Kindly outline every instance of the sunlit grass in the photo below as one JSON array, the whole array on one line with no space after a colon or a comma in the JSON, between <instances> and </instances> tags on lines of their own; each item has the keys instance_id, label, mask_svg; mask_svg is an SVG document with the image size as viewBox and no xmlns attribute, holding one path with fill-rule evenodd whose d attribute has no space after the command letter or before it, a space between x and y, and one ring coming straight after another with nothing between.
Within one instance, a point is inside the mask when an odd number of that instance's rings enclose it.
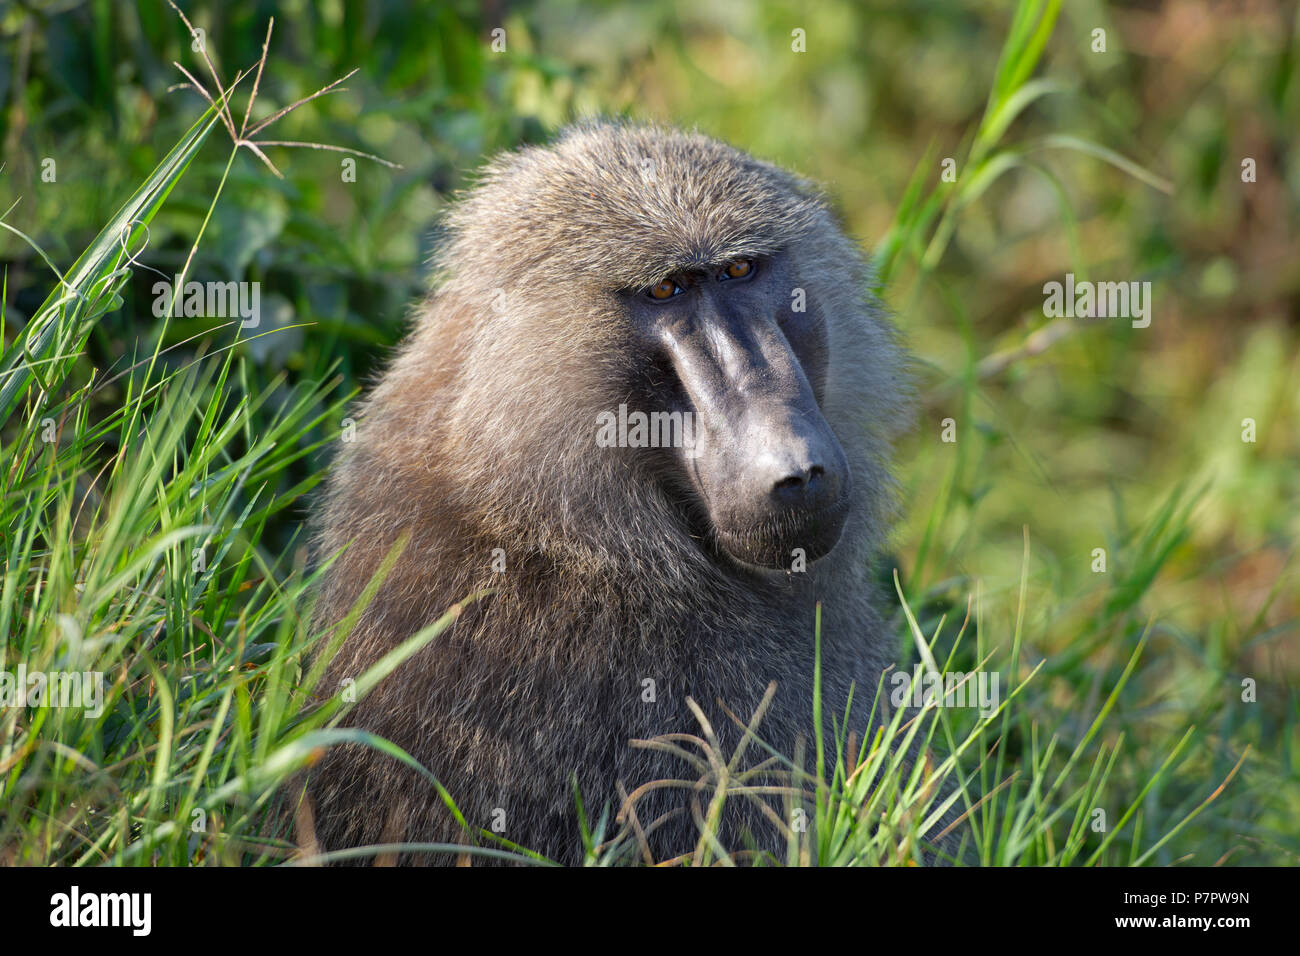
<instances>
[{"instance_id":1,"label":"sunlit grass","mask_svg":"<svg viewBox=\"0 0 1300 956\"><path fill-rule=\"evenodd\" d=\"M6 324L0 366L0 527L5 571L0 603L4 671L89 671L104 674L103 713L45 706L0 709L0 862L20 864L255 864L296 859L294 820L267 821L276 793L328 746L357 741L413 763L392 744L346 726L349 703L323 692L313 646L337 643L346 627L316 635L308 626L312 587L299 536L268 548L269 525L300 517L320 472L301 470L333 440L355 381L342 387L324 370L295 385L284 372L263 384L230 328L213 332L214 345L174 363L160 330L122 370L86 377L81 359L97 324L119 308L138 251L165 200L181 197L203 212L191 256L227 189L257 189L257 183L227 179L248 121L235 128L220 87L210 107L63 275L49 257L51 294L19 330ZM918 713L883 707L886 688L857 688L853 702L814 700L843 729L866 711L881 719L871 740L817 735L806 754L771 754L763 775L740 772L738 755L721 753L707 725L679 755L696 770L701 840L678 864L914 864L937 857L961 864L1044 865L1216 862L1249 841L1257 859L1288 862L1277 823L1257 824L1254 808L1277 810L1293 774L1297 727L1294 693L1281 720L1238 706L1228 622L1210 636L1188 634L1151 599L1212 503L1200 483L1169 488L1148 515L1116 506L1105 591L1076 594L1035 569L1026 537L1017 586L988 590L982 570L960 575L965 531L984 502L975 481L992 441L975 424L985 381L1014 371L1071 335L1069 325L1032 330L1017 345L993 350L963 318L943 271L956 229L1001 177L1018 169L1043 178L1056 198L1061 230L1080 276L1088 269L1068 193L1040 153L1063 148L1112 164L1157 191L1168 183L1106 145L1063 131L1010 142L1019 116L1063 86L1036 75L1062 4L1022 1L1016 8L982 116L967 134L956 183L938 181L935 153L923 159L878 250L881 280L905 319L934 287L953 308L969 360L938 397L959 421L959 436L933 499L908 501L922 530L897 581L899 647L935 669L999 673L1004 694L994 715L929 706ZM777 860L721 844L710 829L729 801L769 800L788 853ZM620 807L583 807L582 841L593 865L644 863L644 850ZM187 192L182 176L218 124L232 133L231 153L210 198ZM455 619L452 610L358 679L360 696ZM480 831L478 852L539 863L530 853ZM1176 652L1202 683L1170 687L1165 656ZM344 851L331 859L448 849L407 845ZM749 754L763 753L761 714L742 716ZM1245 631L1262 642L1284 631L1263 627L1263 610ZM430 800L455 801L425 769ZM308 845L295 862L318 861Z\"/></svg>"}]
</instances>

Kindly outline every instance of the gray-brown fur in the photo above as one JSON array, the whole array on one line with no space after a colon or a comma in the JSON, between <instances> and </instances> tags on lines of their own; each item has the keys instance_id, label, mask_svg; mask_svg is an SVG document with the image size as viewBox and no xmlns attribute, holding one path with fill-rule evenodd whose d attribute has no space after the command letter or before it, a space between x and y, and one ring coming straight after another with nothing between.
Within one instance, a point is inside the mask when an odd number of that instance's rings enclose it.
<instances>
[{"instance_id":1,"label":"gray-brown fur","mask_svg":"<svg viewBox=\"0 0 1300 956\"><path fill-rule=\"evenodd\" d=\"M561 860L574 861L580 843L570 779L575 773L590 816L617 799L615 787L693 775L681 760L627 745L631 739L699 730L686 696L700 703L725 741L738 735L716 700L747 718L773 679L780 688L759 732L787 755L811 732L814 603L823 602L823 692L827 712L838 713L856 681L855 710L863 721L889 649L869 571L889 525L893 488L888 468L891 440L907 419L901 349L869 294L867 266L813 189L799 178L701 135L645 126L594 124L570 129L550 148L530 148L495 159L451 216L435 290L417 311L413 331L360 409L357 441L343 446L318 512L317 557L343 552L325 579L316 616L322 624L340 620L398 537L409 532L409 546L329 668L329 687L353 676L467 595L489 587L496 591L364 699L346 721L396 741L434 773L476 827L490 827L494 808L505 809L505 837ZM784 249L808 303L829 326L830 355L822 408L853 469L853 508L837 548L800 574L749 573L714 553L684 521L680 490L628 453L597 453L591 438L596 415L623 402L643 363L620 320L616 290L647 285L685 265L713 264ZM464 839L428 783L387 757L350 745L330 751L309 778L319 841L328 850L389 840L456 843ZM692 848L696 826L684 812L651 842L660 857ZM643 820L682 801L664 791L639 808ZM734 800L729 835L749 825L770 833ZM642 702L644 678L655 680L657 703ZM505 550L507 572L493 573L495 548Z\"/></svg>"}]
</instances>

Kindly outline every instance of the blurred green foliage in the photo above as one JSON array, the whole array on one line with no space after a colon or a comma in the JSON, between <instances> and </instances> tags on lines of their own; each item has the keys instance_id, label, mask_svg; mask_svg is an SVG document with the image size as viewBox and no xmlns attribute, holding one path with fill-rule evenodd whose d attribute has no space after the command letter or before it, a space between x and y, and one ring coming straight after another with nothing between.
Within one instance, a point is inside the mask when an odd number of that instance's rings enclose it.
<instances>
[{"instance_id":1,"label":"blurred green foliage","mask_svg":"<svg viewBox=\"0 0 1300 956\"><path fill-rule=\"evenodd\" d=\"M1106 733L1128 737L1135 781L1191 723L1206 733L1173 780L1146 798L1160 817L1203 800L1251 743L1255 750L1232 787L1235 804L1201 818L1179 846L1197 862L1296 862L1300 576L1300 152L1300 21L1292 4L1065 3L1037 74L1060 85L1017 116L1009 133L1017 143L1064 133L1106 146L1173 184L1169 193L1079 151L1041 149L1033 157L1047 172L1011 168L959 213L941 257L922 267L928 234L908 235L883 293L917 359L918 426L900 454L905 510L896 545L909 595L959 611L978 581L994 605L984 626L1010 633L1019 579L1025 530L1032 542L1025 652L1046 659L1060 692L1040 702L1045 723L1068 734L1080 693L1105 696L1149 619L1154 635ZM239 155L190 276L262 282L263 317L284 332L243 342L250 393L287 371L289 384L341 372L334 400L362 386L400 336L411 300L420 294L441 211L490 153L547 137L572 118L599 112L695 126L822 182L848 229L870 250L891 230L910 182L941 190L942 160L952 158L960 183L1013 14L1008 3L927 0L904 4L822 0L814 6L780 0L406 4L384 0L183 2L227 81L258 60L269 17L276 22L255 120L359 67L344 86L277 121L274 138L338 144L402 164L397 171L358 158L351 182L338 152L271 147L280 180L246 150ZM171 61L208 80L181 22L162 0L0 3L0 208L60 266L65 268L205 107ZM1149 329L1120 320L1076 321L1039 351L1044 284L1070 271L1096 280L1151 281L1155 308ZM228 151L210 143L154 223L137 262L170 277L180 269L224 169ZM152 314L154 272L137 268L122 309L100 322L82 359L83 373L120 371L154 348L163 325ZM51 272L27 244L0 233L9 327L20 326L49 293ZM231 347L235 330L188 318L168 325L166 361L180 367L200 348ZM267 555L301 565L299 515L282 514L264 530ZM1244 678L1258 682L1258 703L1240 703ZM107 408L120 401L125 381L98 394ZM304 460L281 480L298 481L319 464ZM957 444L939 441L945 418L957 423ZM1106 548L1108 572L1094 573L1094 548ZM1256 442L1242 441L1243 419L1256 422ZM251 78L233 96L239 117Z\"/></svg>"}]
</instances>

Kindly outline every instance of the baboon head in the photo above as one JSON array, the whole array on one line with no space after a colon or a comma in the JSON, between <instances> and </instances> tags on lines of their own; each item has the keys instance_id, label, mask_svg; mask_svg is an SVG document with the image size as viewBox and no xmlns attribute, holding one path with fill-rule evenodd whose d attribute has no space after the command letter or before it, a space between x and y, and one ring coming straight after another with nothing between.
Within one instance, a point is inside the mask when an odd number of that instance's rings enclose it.
<instances>
[{"instance_id":1,"label":"baboon head","mask_svg":"<svg viewBox=\"0 0 1300 956\"><path fill-rule=\"evenodd\" d=\"M424 349L445 352L441 374L482 375L482 381L461 381L444 427L455 448L438 451L466 465L461 506L478 505L481 520L514 540L526 533L543 546L604 535L607 552L611 529L650 548L666 539L746 571L789 567L793 552L815 561L833 551L863 499L854 486L866 481L868 498L888 481L867 438L898 407L897 352L872 307L862 260L806 181L705 136L651 127L603 123L571 129L551 148L529 148L494 161L450 218L440 284L426 315ZM495 464L521 461L540 463L542 471L515 475Z\"/></svg>"}]
</instances>

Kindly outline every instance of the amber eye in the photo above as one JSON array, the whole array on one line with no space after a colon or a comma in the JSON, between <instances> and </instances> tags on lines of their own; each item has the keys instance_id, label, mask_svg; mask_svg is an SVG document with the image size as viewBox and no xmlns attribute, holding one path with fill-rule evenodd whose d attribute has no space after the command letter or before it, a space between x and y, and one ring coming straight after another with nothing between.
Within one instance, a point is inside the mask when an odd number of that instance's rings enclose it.
<instances>
[{"instance_id":1,"label":"amber eye","mask_svg":"<svg viewBox=\"0 0 1300 956\"><path fill-rule=\"evenodd\" d=\"M724 278L741 278L750 274L753 268L753 264L752 260L746 259L739 259L728 264L724 267L723 274Z\"/></svg>"},{"instance_id":2,"label":"amber eye","mask_svg":"<svg viewBox=\"0 0 1300 956\"><path fill-rule=\"evenodd\" d=\"M672 279L665 279L649 289L647 294L652 298L658 300L666 300L683 291Z\"/></svg>"}]
</instances>

